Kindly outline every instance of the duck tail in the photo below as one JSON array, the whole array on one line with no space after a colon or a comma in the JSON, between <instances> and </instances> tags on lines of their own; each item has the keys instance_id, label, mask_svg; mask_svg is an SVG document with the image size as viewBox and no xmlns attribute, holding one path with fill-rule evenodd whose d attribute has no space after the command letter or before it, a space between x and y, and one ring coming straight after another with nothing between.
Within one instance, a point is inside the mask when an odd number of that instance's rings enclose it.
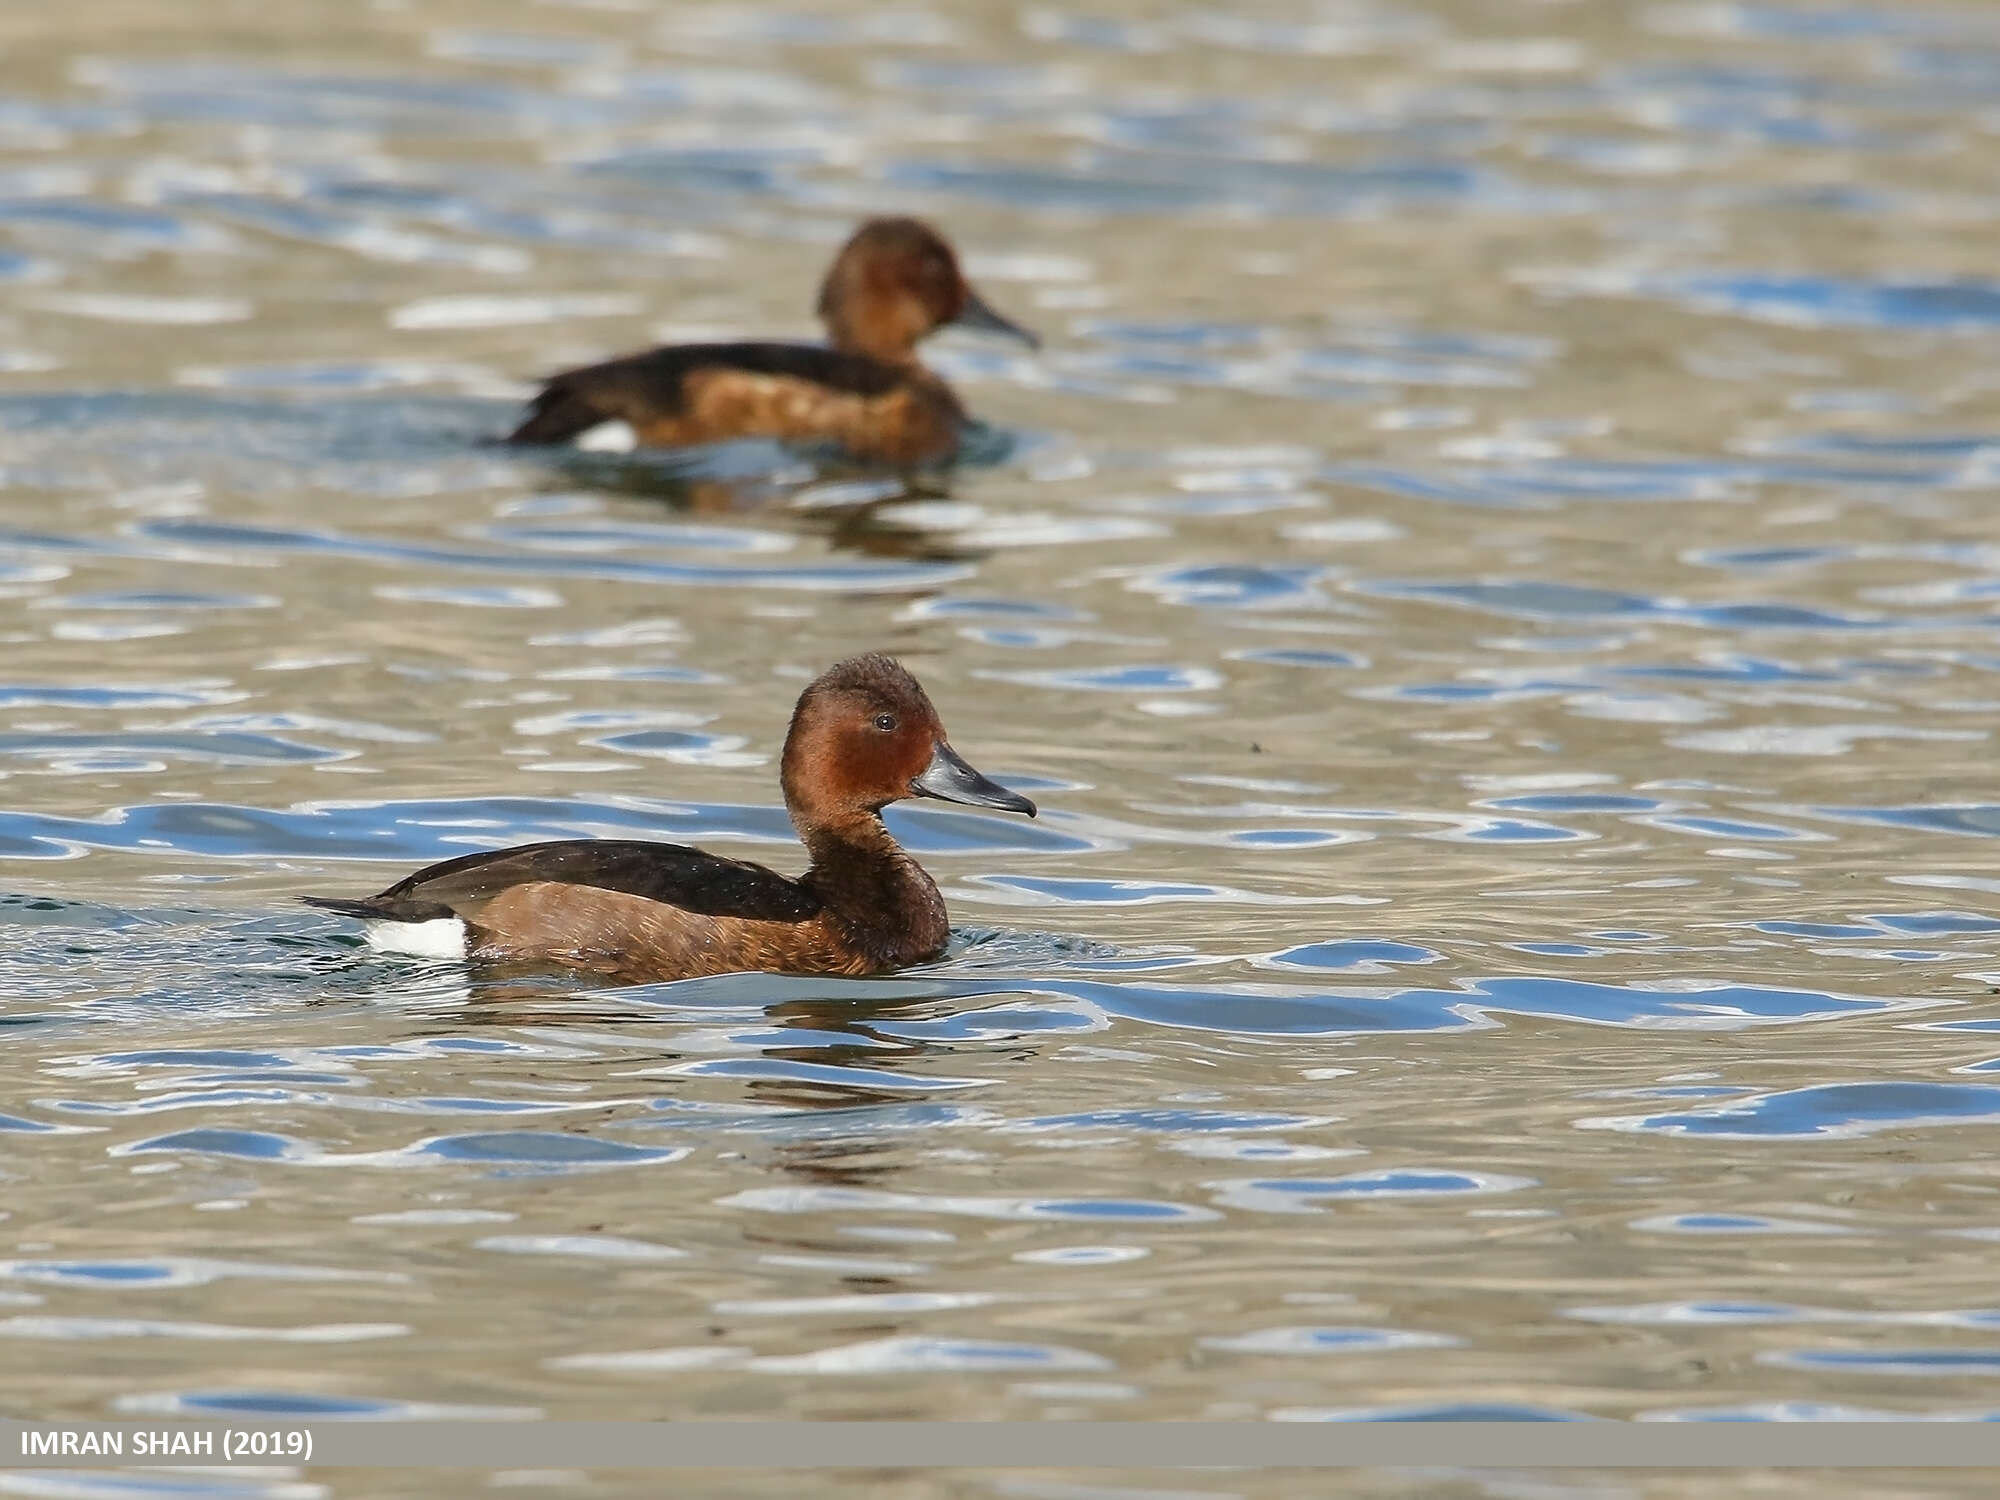
<instances>
[{"instance_id":1,"label":"duck tail","mask_svg":"<svg viewBox=\"0 0 2000 1500\"><path fill-rule=\"evenodd\" d=\"M364 920L378 920L388 915L379 905L379 898L353 899L308 895L297 898L305 905Z\"/></svg>"},{"instance_id":2,"label":"duck tail","mask_svg":"<svg viewBox=\"0 0 2000 1500\"><path fill-rule=\"evenodd\" d=\"M606 420L608 415L586 396L564 382L551 382L531 401L529 412L504 441L509 444L554 444L566 442Z\"/></svg>"},{"instance_id":3,"label":"duck tail","mask_svg":"<svg viewBox=\"0 0 2000 1500\"><path fill-rule=\"evenodd\" d=\"M399 896L390 891L375 896L355 899L308 895L297 898L305 905L369 922L420 923L443 918L456 918L459 914L444 903Z\"/></svg>"}]
</instances>

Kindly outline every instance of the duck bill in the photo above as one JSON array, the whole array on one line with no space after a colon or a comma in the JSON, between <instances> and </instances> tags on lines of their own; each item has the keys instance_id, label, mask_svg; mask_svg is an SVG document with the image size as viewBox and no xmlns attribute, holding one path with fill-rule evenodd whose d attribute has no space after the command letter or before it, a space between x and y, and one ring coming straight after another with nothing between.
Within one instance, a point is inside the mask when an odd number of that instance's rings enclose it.
<instances>
[{"instance_id":1,"label":"duck bill","mask_svg":"<svg viewBox=\"0 0 2000 1500\"><path fill-rule=\"evenodd\" d=\"M1031 349L1039 349L1040 343L1038 336L998 313L969 286L965 288L964 301L956 317L951 320L956 326L1004 335L1017 339Z\"/></svg>"},{"instance_id":2,"label":"duck bill","mask_svg":"<svg viewBox=\"0 0 2000 1500\"><path fill-rule=\"evenodd\" d=\"M1020 813L1033 818L1038 810L1032 801L993 782L960 758L945 741L936 742L929 766L911 782L912 794L963 804Z\"/></svg>"}]
</instances>

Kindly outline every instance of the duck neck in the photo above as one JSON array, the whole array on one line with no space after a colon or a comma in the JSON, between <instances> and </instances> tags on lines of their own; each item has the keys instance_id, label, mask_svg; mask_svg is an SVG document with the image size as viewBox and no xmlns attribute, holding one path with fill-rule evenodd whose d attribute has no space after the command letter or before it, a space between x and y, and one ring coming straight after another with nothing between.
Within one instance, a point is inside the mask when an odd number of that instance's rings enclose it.
<instances>
[{"instance_id":1,"label":"duck neck","mask_svg":"<svg viewBox=\"0 0 2000 1500\"><path fill-rule=\"evenodd\" d=\"M810 886L851 940L883 965L898 967L929 960L942 953L950 935L944 900L928 874L891 836L877 813L866 813L832 826L815 828L802 835L813 864L801 881Z\"/></svg>"},{"instance_id":2,"label":"duck neck","mask_svg":"<svg viewBox=\"0 0 2000 1500\"><path fill-rule=\"evenodd\" d=\"M826 322L831 345L842 352L860 355L897 367L918 367L916 333L907 319L883 314L871 309L852 310L844 308L827 315Z\"/></svg>"}]
</instances>

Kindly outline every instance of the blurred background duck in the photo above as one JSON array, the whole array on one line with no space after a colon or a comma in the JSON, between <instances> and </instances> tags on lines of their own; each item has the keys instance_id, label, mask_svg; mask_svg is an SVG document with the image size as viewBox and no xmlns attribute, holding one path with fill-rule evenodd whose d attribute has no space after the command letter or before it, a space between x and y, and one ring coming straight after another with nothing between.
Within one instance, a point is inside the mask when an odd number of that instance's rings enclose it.
<instances>
[{"instance_id":1,"label":"blurred background duck","mask_svg":"<svg viewBox=\"0 0 2000 1500\"><path fill-rule=\"evenodd\" d=\"M508 441L517 444L573 443L598 451L629 451L635 447L681 447L746 437L832 446L856 460L907 468L948 462L956 453L969 419L953 390L917 358L918 343L942 326L953 325L1004 334L1039 348L1037 336L994 311L967 282L952 246L932 227L913 218L878 218L863 224L839 251L822 285L816 310L830 336L826 346L774 341L719 342L667 346L560 373L548 379Z\"/></svg>"}]
</instances>

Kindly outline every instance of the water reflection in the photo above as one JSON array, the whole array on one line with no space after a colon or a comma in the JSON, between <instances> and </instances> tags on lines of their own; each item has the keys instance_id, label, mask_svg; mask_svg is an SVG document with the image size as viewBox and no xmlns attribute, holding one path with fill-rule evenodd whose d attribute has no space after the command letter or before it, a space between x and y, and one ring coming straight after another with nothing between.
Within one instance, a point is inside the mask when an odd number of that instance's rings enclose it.
<instances>
[{"instance_id":1,"label":"water reflection","mask_svg":"<svg viewBox=\"0 0 2000 1500\"><path fill-rule=\"evenodd\" d=\"M1981 12L1947 7L1569 6L1515 25L1458 4L868 12L488 6L475 20L426 0L357 17L338 57L274 15L226 37L197 19L87 35L55 17L0 97L0 631L0 922L6 1035L0 1337L25 1355L60 1344L63 1379L12 1391L38 1416L257 1411L391 1420L419 1415L1791 1420L1990 1417L1994 976L1992 734L1994 200L1976 126L2000 96L2000 36ZM797 868L771 769L801 679L862 648L911 657L962 743L1049 808L1036 824L900 807L891 824L940 880L958 927L943 962L878 982L718 979L623 988L603 976L394 963L289 900L479 848L593 834L698 843ZM963 464L911 481L753 443L673 455L526 455L494 445L534 375L644 343L812 327L798 289L858 217L921 212L979 248L968 270L1053 335L1041 359L940 339L937 365L992 424Z\"/></svg>"},{"instance_id":2,"label":"water reflection","mask_svg":"<svg viewBox=\"0 0 2000 1500\"><path fill-rule=\"evenodd\" d=\"M891 478L823 463L810 466L765 451L757 455L763 464L732 477L716 476L707 463L650 457L630 459L583 456L561 462L557 476L560 481L627 498L661 503L671 511L706 516L777 512L839 552L924 562L969 563L983 555L980 550L954 545L948 535L935 535L922 525L923 505L950 501L949 491L940 479Z\"/></svg>"}]
</instances>

